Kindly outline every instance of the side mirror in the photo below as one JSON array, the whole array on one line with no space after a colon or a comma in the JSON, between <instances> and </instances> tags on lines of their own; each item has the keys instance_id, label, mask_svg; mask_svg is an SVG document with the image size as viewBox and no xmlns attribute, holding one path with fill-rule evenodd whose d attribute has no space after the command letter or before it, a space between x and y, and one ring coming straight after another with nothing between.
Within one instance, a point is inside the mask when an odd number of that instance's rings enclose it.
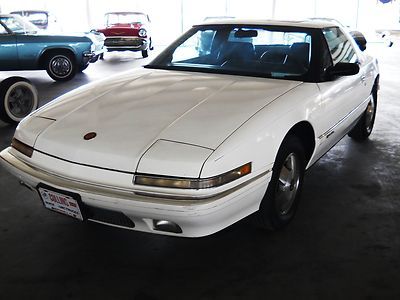
<instances>
[{"instance_id":1,"label":"side mirror","mask_svg":"<svg viewBox=\"0 0 400 300\"><path fill-rule=\"evenodd\" d=\"M357 31L351 31L350 34L353 38L360 49L362 51L366 50L367 41L365 37L361 32Z\"/></svg>"},{"instance_id":2,"label":"side mirror","mask_svg":"<svg viewBox=\"0 0 400 300\"><path fill-rule=\"evenodd\" d=\"M360 69L358 64L354 63L337 63L336 65L329 68L328 67L327 73L330 77L347 76L354 75L358 74Z\"/></svg>"}]
</instances>

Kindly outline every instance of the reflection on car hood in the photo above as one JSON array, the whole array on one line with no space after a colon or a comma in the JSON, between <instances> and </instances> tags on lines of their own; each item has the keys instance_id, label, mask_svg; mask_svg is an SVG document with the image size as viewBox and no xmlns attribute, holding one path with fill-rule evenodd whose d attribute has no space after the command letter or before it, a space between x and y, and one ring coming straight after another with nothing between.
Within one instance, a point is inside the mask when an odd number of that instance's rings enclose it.
<instances>
[{"instance_id":1,"label":"reflection on car hood","mask_svg":"<svg viewBox=\"0 0 400 300\"><path fill-rule=\"evenodd\" d=\"M284 93L300 84L300 82L248 77L159 70L142 69L133 73L118 76L111 80L85 87L64 96L60 100L41 109L35 115L57 120L38 137L35 148L49 154L79 163L124 171L134 171L141 156L157 140L161 139L196 145L214 150L230 135L259 110ZM88 142L82 137L89 132L96 132L97 136Z\"/></svg>"}]
</instances>

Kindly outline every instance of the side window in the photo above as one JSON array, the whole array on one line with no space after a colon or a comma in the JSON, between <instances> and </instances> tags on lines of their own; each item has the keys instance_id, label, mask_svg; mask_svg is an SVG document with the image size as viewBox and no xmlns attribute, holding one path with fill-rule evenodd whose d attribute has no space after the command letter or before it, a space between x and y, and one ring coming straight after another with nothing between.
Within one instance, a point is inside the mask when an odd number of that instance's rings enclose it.
<instances>
[{"instance_id":1,"label":"side window","mask_svg":"<svg viewBox=\"0 0 400 300\"><path fill-rule=\"evenodd\" d=\"M332 59L334 65L340 62L351 63L355 63L357 60L357 56L352 44L338 27L334 27L332 28L327 28L322 31L324 35L328 45Z\"/></svg>"}]
</instances>

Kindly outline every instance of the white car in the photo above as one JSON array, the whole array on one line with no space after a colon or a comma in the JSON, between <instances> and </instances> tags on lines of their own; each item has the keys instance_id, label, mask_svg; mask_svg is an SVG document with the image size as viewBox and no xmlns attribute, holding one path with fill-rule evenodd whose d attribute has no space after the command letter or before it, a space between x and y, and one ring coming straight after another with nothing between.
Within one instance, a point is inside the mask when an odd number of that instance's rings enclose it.
<instances>
[{"instance_id":1,"label":"white car","mask_svg":"<svg viewBox=\"0 0 400 300\"><path fill-rule=\"evenodd\" d=\"M270 229L278 229L288 224L295 214L303 184L304 171L311 166L346 134L358 141L368 138L372 130L376 111L379 74L376 60L361 52L351 37L344 30L329 22L314 22L252 21L235 19L218 21L194 26L172 44L147 66L81 87L44 106L19 123L10 147L1 152L1 164L13 174L41 200L46 208L82 220L88 220L118 227L154 233L186 237L197 237L212 234L253 213L260 226ZM213 38L207 49L197 47L200 37Z\"/></svg>"}]
</instances>

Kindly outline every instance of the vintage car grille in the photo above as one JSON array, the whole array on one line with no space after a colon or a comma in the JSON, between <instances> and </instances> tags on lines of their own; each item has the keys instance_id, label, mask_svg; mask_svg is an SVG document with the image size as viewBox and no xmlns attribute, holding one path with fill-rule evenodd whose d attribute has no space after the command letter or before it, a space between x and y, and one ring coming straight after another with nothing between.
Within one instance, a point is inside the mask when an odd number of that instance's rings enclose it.
<instances>
[{"instance_id":1,"label":"vintage car grille","mask_svg":"<svg viewBox=\"0 0 400 300\"><path fill-rule=\"evenodd\" d=\"M129 46L138 47L142 46L143 43L141 39L135 38L106 38L105 42L105 46L111 47L114 46Z\"/></svg>"},{"instance_id":2,"label":"vintage car grille","mask_svg":"<svg viewBox=\"0 0 400 300\"><path fill-rule=\"evenodd\" d=\"M89 205L85 205L85 211L89 219L119 226L121 226L129 228L134 228L135 226L134 222L125 215L123 213L104 209L90 206Z\"/></svg>"}]
</instances>

